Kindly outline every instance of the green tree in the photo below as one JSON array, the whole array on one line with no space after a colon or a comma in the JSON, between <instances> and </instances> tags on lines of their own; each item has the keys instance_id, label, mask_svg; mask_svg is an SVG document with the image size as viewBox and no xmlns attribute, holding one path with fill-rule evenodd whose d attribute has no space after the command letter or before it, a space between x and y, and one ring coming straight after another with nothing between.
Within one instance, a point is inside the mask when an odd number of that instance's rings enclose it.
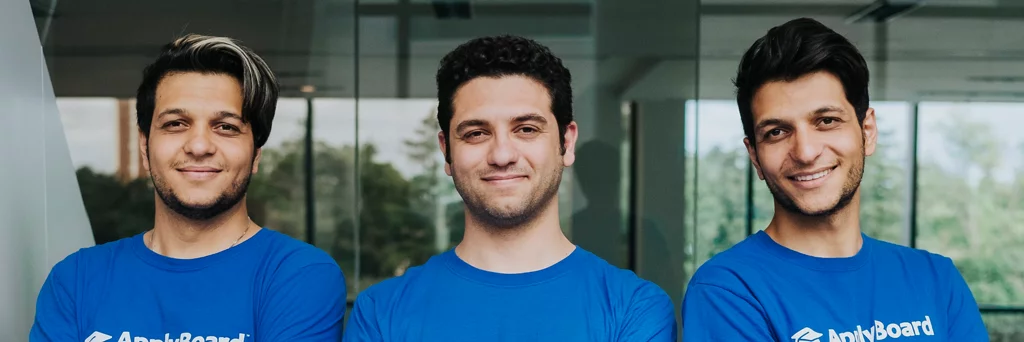
<instances>
[{"instance_id":1,"label":"green tree","mask_svg":"<svg viewBox=\"0 0 1024 342\"><path fill-rule=\"evenodd\" d=\"M953 112L941 117L932 129L943 138L943 145L939 150L949 159L943 163L940 155L923 156L919 161L918 247L951 257L969 285L976 300L982 305L1024 305L1024 248L1024 229L1020 229L1024 216L1019 200L1023 172L1016 172L1016 178L1009 181L1001 180L993 173L1002 162L1000 145L990 123L969 117L967 113ZM987 315L986 322L994 340L1009 340L1011 335L1024 333L1021 329L1020 317Z\"/></svg>"},{"instance_id":2,"label":"green tree","mask_svg":"<svg viewBox=\"0 0 1024 342\"><path fill-rule=\"evenodd\" d=\"M354 282L357 275L361 280L360 287L364 288L380 280L400 274L407 268L425 262L433 253L432 243L433 235L430 220L416 210L416 202L424 197L422 190L415 187L390 164L378 162L376 148L373 144L363 144L359 151L359 185L357 194L355 169L356 151L352 146L331 146L323 142L314 142L314 186L316 206L316 245L330 252L345 271L349 282ZM260 174L250 187L250 207L257 206L251 211L262 213L266 220L266 226L283 231L294 236L305 236L304 155L303 140L284 142L279 149L265 150ZM357 252L360 269L359 275L354 274ZM355 230L358 223L359 241L355 241Z\"/></svg>"},{"instance_id":3,"label":"green tree","mask_svg":"<svg viewBox=\"0 0 1024 342\"><path fill-rule=\"evenodd\" d=\"M901 234L904 230L905 224L904 218L909 209L906 192L908 179L906 172L906 162L897 156L900 152L895 150L895 145L891 143L895 132L881 127L879 131L874 155L866 157L862 182L860 186L861 198L861 228L865 234L874 238L900 244L905 242Z\"/></svg>"},{"instance_id":4,"label":"green tree","mask_svg":"<svg viewBox=\"0 0 1024 342\"><path fill-rule=\"evenodd\" d=\"M102 244L138 234L152 228L153 224L155 195L147 179L136 179L123 184L112 175L96 173L86 166L77 170L76 174L85 207L93 232L96 244Z\"/></svg>"}]
</instances>

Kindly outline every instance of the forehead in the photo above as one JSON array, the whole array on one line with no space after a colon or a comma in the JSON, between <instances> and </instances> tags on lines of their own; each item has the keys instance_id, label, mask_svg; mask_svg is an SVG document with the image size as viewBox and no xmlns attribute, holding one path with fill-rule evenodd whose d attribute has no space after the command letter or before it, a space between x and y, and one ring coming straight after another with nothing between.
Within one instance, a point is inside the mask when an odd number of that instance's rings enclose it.
<instances>
[{"instance_id":1,"label":"forehead","mask_svg":"<svg viewBox=\"0 0 1024 342\"><path fill-rule=\"evenodd\" d=\"M825 72L815 72L791 81L775 81L766 83L755 93L751 103L751 107L755 123L761 120L772 118L777 119L804 117L823 107L830 106L843 108L852 113L852 105L847 101L841 81L831 73Z\"/></svg>"},{"instance_id":2,"label":"forehead","mask_svg":"<svg viewBox=\"0 0 1024 342\"><path fill-rule=\"evenodd\" d=\"M163 107L173 106L196 107L216 107L215 110L240 110L243 102L241 84L232 76L221 74L206 74L190 72L186 73L174 73L166 75L158 84L155 94L155 103L158 111Z\"/></svg>"},{"instance_id":3,"label":"forehead","mask_svg":"<svg viewBox=\"0 0 1024 342\"><path fill-rule=\"evenodd\" d=\"M459 121L468 119L489 120L497 120L510 119L515 116L529 113L542 115L554 119L551 110L551 98L545 86L529 77L521 76L504 76L500 77L478 77L464 84L455 94L453 101L453 125Z\"/></svg>"}]
</instances>

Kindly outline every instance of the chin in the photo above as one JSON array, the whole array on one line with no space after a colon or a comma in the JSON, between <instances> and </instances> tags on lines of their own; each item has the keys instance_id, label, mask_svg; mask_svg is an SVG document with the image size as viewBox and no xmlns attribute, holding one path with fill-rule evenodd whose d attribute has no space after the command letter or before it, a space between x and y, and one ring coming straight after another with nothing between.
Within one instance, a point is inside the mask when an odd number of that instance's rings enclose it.
<instances>
[{"instance_id":1,"label":"chin","mask_svg":"<svg viewBox=\"0 0 1024 342\"><path fill-rule=\"evenodd\" d=\"M518 199L507 198L505 199L493 200L487 202L487 207L496 209L496 211L503 212L510 212L517 211L520 207L526 200Z\"/></svg>"},{"instance_id":2,"label":"chin","mask_svg":"<svg viewBox=\"0 0 1024 342\"><path fill-rule=\"evenodd\" d=\"M214 196L207 194L201 195L187 195L179 196L182 204L192 207L205 207L212 206L217 200L218 196Z\"/></svg>"},{"instance_id":3,"label":"chin","mask_svg":"<svg viewBox=\"0 0 1024 342\"><path fill-rule=\"evenodd\" d=\"M837 200L832 200L830 201L815 201L811 203L806 202L796 205L802 213L808 216L827 216L833 214L841 209Z\"/></svg>"}]
</instances>

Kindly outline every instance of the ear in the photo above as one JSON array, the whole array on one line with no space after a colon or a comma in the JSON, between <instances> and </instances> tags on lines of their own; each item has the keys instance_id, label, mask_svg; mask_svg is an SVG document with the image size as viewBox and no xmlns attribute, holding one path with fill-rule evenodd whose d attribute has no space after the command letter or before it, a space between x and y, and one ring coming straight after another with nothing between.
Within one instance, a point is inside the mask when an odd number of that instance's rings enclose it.
<instances>
[{"instance_id":1,"label":"ear","mask_svg":"<svg viewBox=\"0 0 1024 342\"><path fill-rule=\"evenodd\" d=\"M148 153L148 139L141 129L138 132L138 149L140 153L141 157L141 161L142 165L147 172L151 172L150 167Z\"/></svg>"},{"instance_id":2,"label":"ear","mask_svg":"<svg viewBox=\"0 0 1024 342\"><path fill-rule=\"evenodd\" d=\"M564 146L563 144L564 151L562 159L564 167L571 167L575 160L575 148L578 138L578 125L574 120L566 126L564 137Z\"/></svg>"},{"instance_id":3,"label":"ear","mask_svg":"<svg viewBox=\"0 0 1024 342\"><path fill-rule=\"evenodd\" d=\"M437 136L439 145L441 152L445 159L444 168L445 173L449 176L451 176L451 170L450 163L451 165L450 157L448 153L447 145L445 139L445 135L443 131L439 131Z\"/></svg>"},{"instance_id":4,"label":"ear","mask_svg":"<svg viewBox=\"0 0 1024 342\"><path fill-rule=\"evenodd\" d=\"M865 115L862 125L862 129L864 142L864 152L865 156L870 156L875 152L877 140L878 131L874 108L868 108Z\"/></svg>"},{"instance_id":5,"label":"ear","mask_svg":"<svg viewBox=\"0 0 1024 342\"><path fill-rule=\"evenodd\" d=\"M258 172L259 166L260 161L262 153L262 148L259 148L255 150L255 154L253 160L252 168L251 173L255 174L256 173Z\"/></svg>"},{"instance_id":6,"label":"ear","mask_svg":"<svg viewBox=\"0 0 1024 342\"><path fill-rule=\"evenodd\" d=\"M756 171L757 175L760 180L764 180L765 179L763 175L762 170L759 164L759 160L757 156L756 146L752 145L749 138L744 137L743 141L748 153L751 162Z\"/></svg>"}]
</instances>

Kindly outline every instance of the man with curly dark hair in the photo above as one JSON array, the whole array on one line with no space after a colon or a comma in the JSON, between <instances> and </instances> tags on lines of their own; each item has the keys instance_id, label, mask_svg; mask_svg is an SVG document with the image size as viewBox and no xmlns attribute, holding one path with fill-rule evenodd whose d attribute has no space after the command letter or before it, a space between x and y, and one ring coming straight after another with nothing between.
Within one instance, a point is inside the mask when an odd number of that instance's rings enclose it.
<instances>
[{"instance_id":1,"label":"man with curly dark hair","mask_svg":"<svg viewBox=\"0 0 1024 342\"><path fill-rule=\"evenodd\" d=\"M573 120L571 74L548 48L526 38L507 35L474 39L460 46L443 58L437 73L439 144L446 161L445 169L465 203L465 234L458 246L430 259L425 265L411 268L403 275L380 283L360 293L344 334L346 341L676 341L677 328L671 300L662 289L627 270L619 269L571 242L563 233L559 223L558 192L563 168L573 165L578 126Z\"/></svg>"}]
</instances>

